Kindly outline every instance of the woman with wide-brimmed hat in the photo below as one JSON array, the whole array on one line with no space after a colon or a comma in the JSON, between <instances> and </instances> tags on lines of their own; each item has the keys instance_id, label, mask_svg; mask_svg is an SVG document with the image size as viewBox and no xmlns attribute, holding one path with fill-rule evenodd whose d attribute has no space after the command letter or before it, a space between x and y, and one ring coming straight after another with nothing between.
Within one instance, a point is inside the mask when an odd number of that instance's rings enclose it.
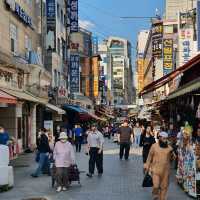
<instances>
[{"instance_id":1,"label":"woman with wide-brimmed hat","mask_svg":"<svg viewBox=\"0 0 200 200\"><path fill-rule=\"evenodd\" d=\"M70 142L67 141L68 138L65 132L61 132L59 137L59 141L55 144L54 153L53 152L55 163L56 168L57 186L57 192L63 191L67 190L68 185L69 187L68 174L68 169L71 165L75 163L75 155L73 147Z\"/></svg>"}]
</instances>

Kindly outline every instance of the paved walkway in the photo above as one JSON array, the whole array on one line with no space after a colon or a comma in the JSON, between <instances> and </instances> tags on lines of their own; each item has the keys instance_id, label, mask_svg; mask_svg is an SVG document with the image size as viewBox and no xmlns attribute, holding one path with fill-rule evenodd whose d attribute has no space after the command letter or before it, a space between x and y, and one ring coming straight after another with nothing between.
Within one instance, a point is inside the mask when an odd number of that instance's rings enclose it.
<instances>
[{"instance_id":1,"label":"paved walkway","mask_svg":"<svg viewBox=\"0 0 200 200\"><path fill-rule=\"evenodd\" d=\"M15 187L7 193L0 193L0 200L18 200L27 199L33 197L45 197L49 200L151 200L151 190L142 188L141 185L143 176L142 171L142 165L141 152L133 148L131 154L129 161L119 160L118 155L118 145L110 143L112 141L107 141L105 146L104 157L104 174L101 178L95 175L92 179L86 177L85 173L81 173L81 179L82 187L75 184L71 187L69 191L57 194L54 189L51 188L51 181L50 177L44 176L34 179L30 177L31 172L35 169L34 156L31 154L27 154L22 156L14 162L15 168ZM172 178L170 188L168 200L190 200L184 193L176 184L174 178ZM82 153L76 156L80 170L86 172L88 167L88 157Z\"/></svg>"}]
</instances>

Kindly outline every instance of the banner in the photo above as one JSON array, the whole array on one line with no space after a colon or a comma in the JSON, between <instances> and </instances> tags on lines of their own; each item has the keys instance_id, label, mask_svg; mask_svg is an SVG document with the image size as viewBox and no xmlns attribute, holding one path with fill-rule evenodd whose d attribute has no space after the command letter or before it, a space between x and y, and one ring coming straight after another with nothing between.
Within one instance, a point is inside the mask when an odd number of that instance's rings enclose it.
<instances>
[{"instance_id":1,"label":"banner","mask_svg":"<svg viewBox=\"0 0 200 200\"><path fill-rule=\"evenodd\" d=\"M172 70L173 72L173 39L164 39L163 42L163 69L164 75L165 75L171 72Z\"/></svg>"},{"instance_id":2,"label":"banner","mask_svg":"<svg viewBox=\"0 0 200 200\"><path fill-rule=\"evenodd\" d=\"M197 45L198 47L197 48L199 52L200 50L200 0L198 0L197 3Z\"/></svg>"},{"instance_id":3,"label":"banner","mask_svg":"<svg viewBox=\"0 0 200 200\"><path fill-rule=\"evenodd\" d=\"M153 57L161 58L162 56L162 46L163 30L163 22L159 21L160 22L156 22L152 24L152 51Z\"/></svg>"},{"instance_id":4,"label":"banner","mask_svg":"<svg viewBox=\"0 0 200 200\"><path fill-rule=\"evenodd\" d=\"M179 32L179 66L181 66L188 62L193 56L193 54L195 50L194 48L193 33L194 32L192 28L187 28L189 29L181 29Z\"/></svg>"},{"instance_id":5,"label":"banner","mask_svg":"<svg viewBox=\"0 0 200 200\"><path fill-rule=\"evenodd\" d=\"M70 32L72 33L77 32L79 31L78 16L78 0L68 0L68 12L69 22Z\"/></svg>"},{"instance_id":6,"label":"banner","mask_svg":"<svg viewBox=\"0 0 200 200\"><path fill-rule=\"evenodd\" d=\"M71 55L70 58L70 93L78 93L79 91L80 74L79 71L80 59L79 55Z\"/></svg>"}]
</instances>

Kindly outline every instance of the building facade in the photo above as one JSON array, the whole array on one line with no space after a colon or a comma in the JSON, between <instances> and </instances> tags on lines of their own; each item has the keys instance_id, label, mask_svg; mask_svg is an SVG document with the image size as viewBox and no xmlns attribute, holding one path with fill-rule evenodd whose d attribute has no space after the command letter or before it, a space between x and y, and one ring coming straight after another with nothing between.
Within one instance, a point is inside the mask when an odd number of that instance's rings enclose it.
<instances>
[{"instance_id":1,"label":"building facade","mask_svg":"<svg viewBox=\"0 0 200 200\"><path fill-rule=\"evenodd\" d=\"M196 7L196 0L180 0L182 1L178 0L166 0L165 13L165 18L168 20L176 20L174 19L178 20L179 11L180 12L185 12L191 10Z\"/></svg>"},{"instance_id":2,"label":"building facade","mask_svg":"<svg viewBox=\"0 0 200 200\"><path fill-rule=\"evenodd\" d=\"M127 104L132 104L133 102L133 73L132 69L131 50L131 45L129 41L125 39L116 37L110 37L107 42L107 44L109 52L109 68L111 68L112 74L111 73L112 81L112 96L113 94L112 104L116 105Z\"/></svg>"},{"instance_id":3,"label":"building facade","mask_svg":"<svg viewBox=\"0 0 200 200\"><path fill-rule=\"evenodd\" d=\"M0 103L0 122L14 139L16 144L13 149L15 154L20 152L35 145L36 139L36 109L38 104L44 104L48 102L48 90L51 80L51 75L44 67L42 61L42 49L40 37L41 37L41 17L40 12L41 4L34 1L19 1L0 1L0 51L0 72L1 70L0 87L1 93L5 93L16 99L16 103L10 104L9 102ZM2 102L3 96L0 101Z\"/></svg>"}]
</instances>

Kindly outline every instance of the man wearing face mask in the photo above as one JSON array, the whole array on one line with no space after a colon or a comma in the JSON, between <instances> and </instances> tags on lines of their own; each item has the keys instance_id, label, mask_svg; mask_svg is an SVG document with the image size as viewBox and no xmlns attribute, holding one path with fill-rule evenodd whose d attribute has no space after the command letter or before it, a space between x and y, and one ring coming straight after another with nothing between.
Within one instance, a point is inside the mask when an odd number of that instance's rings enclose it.
<instances>
[{"instance_id":1,"label":"man wearing face mask","mask_svg":"<svg viewBox=\"0 0 200 200\"><path fill-rule=\"evenodd\" d=\"M159 142L153 145L152 146L150 150L146 164L144 164L144 167L145 171L150 171L152 172L153 184L153 192L152 190L153 198L155 200L166 200L166 197L168 189L169 184L170 166L170 161L172 153L172 147L168 145L168 134L165 132L161 132L159 135Z\"/></svg>"},{"instance_id":2,"label":"man wearing face mask","mask_svg":"<svg viewBox=\"0 0 200 200\"><path fill-rule=\"evenodd\" d=\"M8 133L6 133L4 127L2 126L0 126L0 144L3 145L8 145L9 137Z\"/></svg>"}]
</instances>

